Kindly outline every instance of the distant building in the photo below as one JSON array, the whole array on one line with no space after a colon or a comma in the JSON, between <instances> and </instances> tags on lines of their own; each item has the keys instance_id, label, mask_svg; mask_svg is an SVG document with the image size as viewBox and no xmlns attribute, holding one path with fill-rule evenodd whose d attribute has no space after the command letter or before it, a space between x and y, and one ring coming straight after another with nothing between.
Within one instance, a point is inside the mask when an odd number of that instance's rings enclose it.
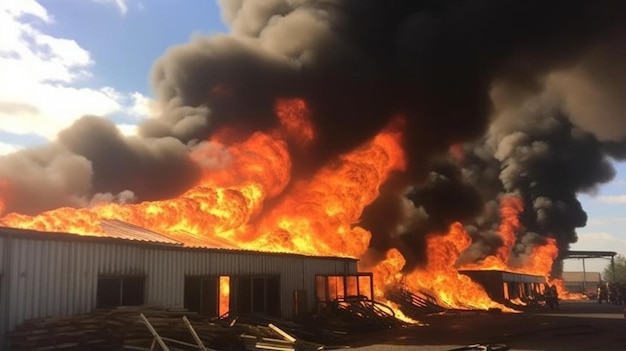
<instances>
[{"instance_id":1,"label":"distant building","mask_svg":"<svg viewBox=\"0 0 626 351\"><path fill-rule=\"evenodd\" d=\"M579 293L594 292L598 287L601 282L601 272L581 272L563 272L562 277L565 287L567 291L575 293Z\"/></svg>"},{"instance_id":2,"label":"distant building","mask_svg":"<svg viewBox=\"0 0 626 351\"><path fill-rule=\"evenodd\" d=\"M362 295L373 298L372 273L358 273L356 259L341 257L325 257L241 250L229 248L190 247L156 233L121 222L109 222L105 236L82 236L73 234L41 232L0 227L0 351L6 346L6 334L27 319L57 317L91 312L95 308L128 305L145 305L185 308L207 316L217 316L227 312L232 314L259 313L286 318L313 311L319 302L354 295Z\"/></svg>"}]
</instances>

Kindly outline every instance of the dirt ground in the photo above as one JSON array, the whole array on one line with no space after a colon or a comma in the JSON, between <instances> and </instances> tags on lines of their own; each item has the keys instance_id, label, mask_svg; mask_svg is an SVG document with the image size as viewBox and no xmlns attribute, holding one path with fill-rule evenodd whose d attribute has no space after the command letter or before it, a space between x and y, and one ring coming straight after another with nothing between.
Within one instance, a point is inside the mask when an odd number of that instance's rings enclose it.
<instances>
[{"instance_id":1,"label":"dirt ground","mask_svg":"<svg viewBox=\"0 0 626 351\"><path fill-rule=\"evenodd\" d=\"M394 329L369 335L351 345L360 351L449 350L473 344L504 344L511 350L544 350L548 351L569 350L600 350L605 351L626 350L626 318L624 318L624 306L599 304L595 301L562 301L558 312L543 309L514 314L510 313L469 311L451 311L438 315L430 316L420 319L425 325Z\"/></svg>"}]
</instances>

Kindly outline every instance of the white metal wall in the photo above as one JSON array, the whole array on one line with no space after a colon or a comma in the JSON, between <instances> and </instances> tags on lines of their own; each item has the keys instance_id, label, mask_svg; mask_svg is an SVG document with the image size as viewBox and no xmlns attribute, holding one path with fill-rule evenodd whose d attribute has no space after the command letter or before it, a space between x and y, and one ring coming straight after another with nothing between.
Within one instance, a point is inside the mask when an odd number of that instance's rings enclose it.
<instances>
[{"instance_id":1,"label":"white metal wall","mask_svg":"<svg viewBox=\"0 0 626 351\"><path fill-rule=\"evenodd\" d=\"M5 252L5 248L4 243L5 243L5 239L4 237L0 237L0 275L4 274L3 273L4 263Z\"/></svg>"},{"instance_id":2,"label":"white metal wall","mask_svg":"<svg viewBox=\"0 0 626 351\"><path fill-rule=\"evenodd\" d=\"M126 245L110 243L83 241L34 239L14 237L0 237L0 332L4 334L27 319L87 313L95 308L98 275L141 275L146 277L146 303L168 307L183 307L184 275L280 275L281 285L281 308L283 316L292 316L292 298L294 289L307 289L309 306L313 305L315 274L352 274L357 272L356 260L319 258L290 255L255 254L238 252L174 249L161 248L145 245ZM0 348L5 343L0 334Z\"/></svg>"},{"instance_id":3,"label":"white metal wall","mask_svg":"<svg viewBox=\"0 0 626 351\"><path fill-rule=\"evenodd\" d=\"M309 308L314 307L313 294L316 274L353 274L357 272L357 266L356 261L298 256L278 255L260 255L256 254L219 252L215 253L161 250L150 250L145 252L147 281L146 286L147 293L146 300L147 304L163 304L167 306L182 307L183 301L183 288L177 288L184 286L184 275L280 275L281 285L281 310L284 316L291 316L293 312L293 303L292 298L294 289L305 289L309 291Z\"/></svg>"}]
</instances>

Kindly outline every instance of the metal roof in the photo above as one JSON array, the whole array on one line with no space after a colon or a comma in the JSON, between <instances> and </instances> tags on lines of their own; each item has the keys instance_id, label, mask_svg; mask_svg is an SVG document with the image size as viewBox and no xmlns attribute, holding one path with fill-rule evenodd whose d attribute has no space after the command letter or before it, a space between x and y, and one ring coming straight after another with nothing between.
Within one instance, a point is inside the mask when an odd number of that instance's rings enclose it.
<instances>
[{"instance_id":1,"label":"metal roof","mask_svg":"<svg viewBox=\"0 0 626 351\"><path fill-rule=\"evenodd\" d=\"M212 247L208 245L209 241L205 237L192 239L190 241L189 233L180 233L181 240L184 237L186 244L175 239L177 236L173 234L169 237L125 222L119 222L112 225L120 233L125 233L114 236L116 234L96 235L82 235L74 233L62 232L51 232L0 226L0 237L17 238L40 240L82 241L108 243L112 243L124 245L136 245L154 247L156 246L163 249L216 252L222 252L226 251L239 254L265 255L276 256L291 256L352 261L358 261L358 259L353 257L331 256L321 256L305 254L285 252L275 252L244 249L234 246L235 244L222 239L217 241L220 243L217 247ZM152 233L145 237L153 240L139 239L137 235L148 235L143 230ZM133 230L129 228L135 227Z\"/></svg>"},{"instance_id":2,"label":"metal roof","mask_svg":"<svg viewBox=\"0 0 626 351\"><path fill-rule=\"evenodd\" d=\"M514 272L498 270L459 270L459 273L469 276L472 278L479 276L487 277L485 276L497 277L504 282L518 282L537 283L541 283L545 282L545 277L523 273Z\"/></svg>"},{"instance_id":3,"label":"metal roof","mask_svg":"<svg viewBox=\"0 0 626 351\"><path fill-rule=\"evenodd\" d=\"M102 219L100 222L102 230L104 231L106 237L151 242L174 245L183 245L183 243L158 233L123 221L111 219Z\"/></svg>"},{"instance_id":4,"label":"metal roof","mask_svg":"<svg viewBox=\"0 0 626 351\"><path fill-rule=\"evenodd\" d=\"M567 258L576 258L580 259L591 258L599 258L610 257L612 258L617 255L617 252L609 251L576 251L570 250L565 253L564 257Z\"/></svg>"},{"instance_id":5,"label":"metal roof","mask_svg":"<svg viewBox=\"0 0 626 351\"><path fill-rule=\"evenodd\" d=\"M229 240L218 237L200 236L184 231L177 231L168 234L173 238L181 238L184 242L184 247L195 248L216 248L221 249L240 250L241 248L237 246L237 244Z\"/></svg>"}]
</instances>

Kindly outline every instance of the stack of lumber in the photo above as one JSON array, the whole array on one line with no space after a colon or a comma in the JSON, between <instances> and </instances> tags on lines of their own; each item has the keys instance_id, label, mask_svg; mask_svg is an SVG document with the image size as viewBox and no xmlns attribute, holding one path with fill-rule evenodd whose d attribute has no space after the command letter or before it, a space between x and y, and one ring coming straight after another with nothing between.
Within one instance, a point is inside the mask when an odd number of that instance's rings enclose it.
<instances>
[{"instance_id":1,"label":"stack of lumber","mask_svg":"<svg viewBox=\"0 0 626 351\"><path fill-rule=\"evenodd\" d=\"M397 319L392 308L383 303L358 296L356 297L337 300L328 303L323 310L323 318L326 329L338 333L351 334L366 331L372 331L391 328L399 326L404 323Z\"/></svg>"},{"instance_id":2,"label":"stack of lumber","mask_svg":"<svg viewBox=\"0 0 626 351\"><path fill-rule=\"evenodd\" d=\"M240 337L246 350L266 350L289 351L315 351L324 350L324 345L310 342L299 339L288 333L276 325L270 323L267 327L258 325L242 324L239 327L241 331Z\"/></svg>"},{"instance_id":3,"label":"stack of lumber","mask_svg":"<svg viewBox=\"0 0 626 351\"><path fill-rule=\"evenodd\" d=\"M123 307L96 310L91 313L59 318L37 319L26 321L9 334L10 350L39 351L64 350L70 351L87 350L97 351L124 350L217 350L225 351L246 350L303 351L319 351L347 341L346 336L372 330L389 328L399 324L391 309L384 304L366 299L347 299L333 302L323 315L314 316L298 323L260 315L237 316L229 319L214 319L202 318L195 313L182 309L167 309L147 306Z\"/></svg>"},{"instance_id":4,"label":"stack of lumber","mask_svg":"<svg viewBox=\"0 0 626 351\"><path fill-rule=\"evenodd\" d=\"M35 350L39 351L54 350L119 350L127 342L140 344L146 340L149 344L153 338L139 318L139 312L143 313L162 329L167 330L174 334L189 334L180 318L184 316L197 319L197 314L180 309L174 310L143 306L136 307L121 307L113 309L101 309L85 314L56 318L35 319L26 321L9 334L9 343L14 350ZM208 332L206 337L212 337Z\"/></svg>"},{"instance_id":5,"label":"stack of lumber","mask_svg":"<svg viewBox=\"0 0 626 351\"><path fill-rule=\"evenodd\" d=\"M69 317L32 320L25 323L16 328L9 336L11 349L20 350L35 350L39 351L52 350L108 350L115 349L115 340L110 339L110 333L103 327L104 321L101 316L89 315L81 315Z\"/></svg>"},{"instance_id":6,"label":"stack of lumber","mask_svg":"<svg viewBox=\"0 0 626 351\"><path fill-rule=\"evenodd\" d=\"M199 350L198 343L207 349L228 351L237 350L317 351L324 349L324 345L307 341L296 337L268 321L272 321L286 325L293 329L304 328L293 323L274 319L256 318L249 318L245 323L234 319L230 321L202 319L197 314L181 310L169 310L143 306L141 307L125 307L106 310L97 310L91 313L66 317L29 320L17 327L9 336L11 350L41 351L58 350L76 351L81 350L157 350L164 349L155 342L157 338L167 346L169 350ZM198 339L194 338L189 326L193 329Z\"/></svg>"},{"instance_id":7,"label":"stack of lumber","mask_svg":"<svg viewBox=\"0 0 626 351\"><path fill-rule=\"evenodd\" d=\"M412 318L417 319L422 316L430 314L439 313L446 311L446 309L438 304L436 298L424 292L414 292L404 289L394 289L386 292L386 297L391 301L397 304L401 311L406 315Z\"/></svg>"}]
</instances>

